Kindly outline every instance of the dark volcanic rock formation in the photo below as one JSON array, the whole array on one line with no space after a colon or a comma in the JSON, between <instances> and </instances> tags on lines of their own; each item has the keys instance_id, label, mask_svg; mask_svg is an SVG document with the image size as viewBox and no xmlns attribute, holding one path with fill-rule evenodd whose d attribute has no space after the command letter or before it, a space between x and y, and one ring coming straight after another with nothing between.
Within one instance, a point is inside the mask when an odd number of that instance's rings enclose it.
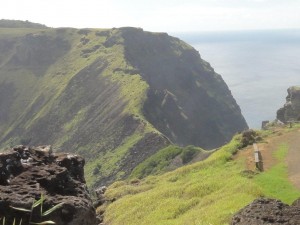
<instances>
[{"instance_id":1,"label":"dark volcanic rock formation","mask_svg":"<svg viewBox=\"0 0 300 225\"><path fill-rule=\"evenodd\" d=\"M231 225L261 225L265 224L284 225L300 225L300 209L297 201L291 206L285 204L278 200L272 199L256 199L255 201L241 210L233 217Z\"/></svg>"},{"instance_id":2,"label":"dark volcanic rock formation","mask_svg":"<svg viewBox=\"0 0 300 225\"><path fill-rule=\"evenodd\" d=\"M289 121L299 121L300 119L300 87L295 86L293 87L288 88L287 93L288 91L288 95L286 98L286 102L283 107L278 110L277 113L277 119L285 123Z\"/></svg>"},{"instance_id":3,"label":"dark volcanic rock formation","mask_svg":"<svg viewBox=\"0 0 300 225\"><path fill-rule=\"evenodd\" d=\"M10 207L16 207L26 209L30 209L34 200L39 199L42 194L45 198L43 205L44 212L55 205L63 203L62 207L56 210L49 215L41 219L40 214L40 208L36 208L33 212L31 222L39 222L47 220L51 220L55 222L59 225L96 225L95 209L94 209L85 183L83 167L85 162L81 156L64 153L52 153L51 146L42 146L33 148L29 148L24 146L17 146L10 150L0 154L0 218L6 217L6 224L12 224L13 218L17 219L17 225L22 217L22 224L29 224L30 215L16 210Z\"/></svg>"}]
</instances>

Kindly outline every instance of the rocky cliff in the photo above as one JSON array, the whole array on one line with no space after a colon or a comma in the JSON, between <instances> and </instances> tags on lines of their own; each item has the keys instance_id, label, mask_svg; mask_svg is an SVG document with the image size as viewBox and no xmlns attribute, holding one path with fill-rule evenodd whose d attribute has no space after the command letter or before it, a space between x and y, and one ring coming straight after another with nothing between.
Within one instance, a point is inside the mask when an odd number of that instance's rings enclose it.
<instances>
[{"instance_id":1,"label":"rocky cliff","mask_svg":"<svg viewBox=\"0 0 300 225\"><path fill-rule=\"evenodd\" d=\"M91 185L106 184L129 175L133 168L150 156L171 143L181 145L191 144L206 148L214 148L230 140L233 134L248 127L241 113L240 109L220 75L216 74L211 66L203 60L195 49L178 39L163 33L151 33L135 28L105 29L81 29L63 28L53 29L42 26L26 24L22 29L15 28L23 24L11 25L6 23L0 30L0 143L2 147L12 146L18 144L32 145L51 144L59 151L63 149L83 155L87 159L86 174L87 182Z\"/></svg>"},{"instance_id":2,"label":"rocky cliff","mask_svg":"<svg viewBox=\"0 0 300 225\"><path fill-rule=\"evenodd\" d=\"M288 95L286 98L286 102L283 107L278 110L277 113L277 119L285 123L289 121L299 121L300 119L300 87L298 86L294 86L289 88L288 87L287 93L288 91Z\"/></svg>"}]
</instances>

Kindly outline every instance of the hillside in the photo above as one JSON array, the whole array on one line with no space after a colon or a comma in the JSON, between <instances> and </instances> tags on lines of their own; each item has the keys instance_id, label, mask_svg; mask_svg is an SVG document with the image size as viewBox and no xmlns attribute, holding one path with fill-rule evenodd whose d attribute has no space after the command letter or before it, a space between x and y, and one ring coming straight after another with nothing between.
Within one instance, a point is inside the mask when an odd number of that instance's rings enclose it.
<instances>
[{"instance_id":1,"label":"hillside","mask_svg":"<svg viewBox=\"0 0 300 225\"><path fill-rule=\"evenodd\" d=\"M0 22L0 27L3 28L41 28L39 29L47 28L46 26L38 23L35 23L27 21L15 20L11 20L1 19Z\"/></svg>"},{"instance_id":2,"label":"hillside","mask_svg":"<svg viewBox=\"0 0 300 225\"><path fill-rule=\"evenodd\" d=\"M48 28L40 25L13 22L0 25L0 142L2 148L19 144L41 145L50 144L57 150L64 149L83 156L87 159L86 176L88 184L94 186L111 183L115 180L127 177L134 168L150 156L169 145L194 145L204 148L212 149L225 143L237 132L244 130L247 126L238 106L220 75L216 74L209 64L200 58L199 53L187 44L164 33L150 33L137 28L99 29Z\"/></svg>"},{"instance_id":3,"label":"hillside","mask_svg":"<svg viewBox=\"0 0 300 225\"><path fill-rule=\"evenodd\" d=\"M108 225L112 224L116 225L123 224L129 225L140 224L166 225L189 224L205 225L210 224L224 225L229 224L234 214L257 198L262 197L275 198L289 204L300 197L300 186L299 159L300 155L296 147L300 145L299 132L299 126L295 128L276 128L258 133L261 141L258 145L261 151L264 171L261 172L255 169L253 150L252 146L241 148L243 140L241 135L235 136L232 141L214 153L207 159L158 176L150 176L144 179L137 179L116 182L109 187L104 196L109 201L97 209L99 214L104 212L104 224ZM277 221L271 221L275 224L282 224Z\"/></svg>"}]
</instances>

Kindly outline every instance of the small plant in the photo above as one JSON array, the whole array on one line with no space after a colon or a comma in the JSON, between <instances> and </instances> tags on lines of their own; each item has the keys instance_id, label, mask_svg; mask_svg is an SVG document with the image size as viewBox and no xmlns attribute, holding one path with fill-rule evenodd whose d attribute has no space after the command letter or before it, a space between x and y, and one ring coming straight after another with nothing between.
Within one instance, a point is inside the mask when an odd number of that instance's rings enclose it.
<instances>
[{"instance_id":1,"label":"small plant","mask_svg":"<svg viewBox=\"0 0 300 225\"><path fill-rule=\"evenodd\" d=\"M29 224L42 225L51 224L55 224L55 222L50 220L46 221L36 222L32 221L33 213L34 209L40 206L40 216L41 218L50 214L62 206L65 203L60 203L45 211L43 211L43 204L45 200L44 196L42 194L41 197L39 200L35 200L32 205L30 209L27 209L10 206L13 209L18 211L30 213L29 218ZM2 225L6 225L6 221L5 217L1 218L0 219L0 223L2 220ZM14 218L12 225L17 225L16 219ZM23 219L21 218L18 224L18 225L22 225Z\"/></svg>"}]
</instances>

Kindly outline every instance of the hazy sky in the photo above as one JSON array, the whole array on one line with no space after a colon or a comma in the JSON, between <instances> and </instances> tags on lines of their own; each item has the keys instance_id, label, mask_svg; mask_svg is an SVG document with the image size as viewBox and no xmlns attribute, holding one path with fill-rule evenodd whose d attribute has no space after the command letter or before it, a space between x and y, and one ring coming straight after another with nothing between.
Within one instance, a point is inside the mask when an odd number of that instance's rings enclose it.
<instances>
[{"instance_id":1,"label":"hazy sky","mask_svg":"<svg viewBox=\"0 0 300 225\"><path fill-rule=\"evenodd\" d=\"M55 27L61 27L65 26L74 27L92 27L105 28L127 26L143 27L145 30L170 32L187 31L221 30L260 29L295 28L300 28L300 0L84 0L80 1L76 0L1 0L0 18L7 19L14 19L27 20L42 23L48 26Z\"/></svg>"}]
</instances>

